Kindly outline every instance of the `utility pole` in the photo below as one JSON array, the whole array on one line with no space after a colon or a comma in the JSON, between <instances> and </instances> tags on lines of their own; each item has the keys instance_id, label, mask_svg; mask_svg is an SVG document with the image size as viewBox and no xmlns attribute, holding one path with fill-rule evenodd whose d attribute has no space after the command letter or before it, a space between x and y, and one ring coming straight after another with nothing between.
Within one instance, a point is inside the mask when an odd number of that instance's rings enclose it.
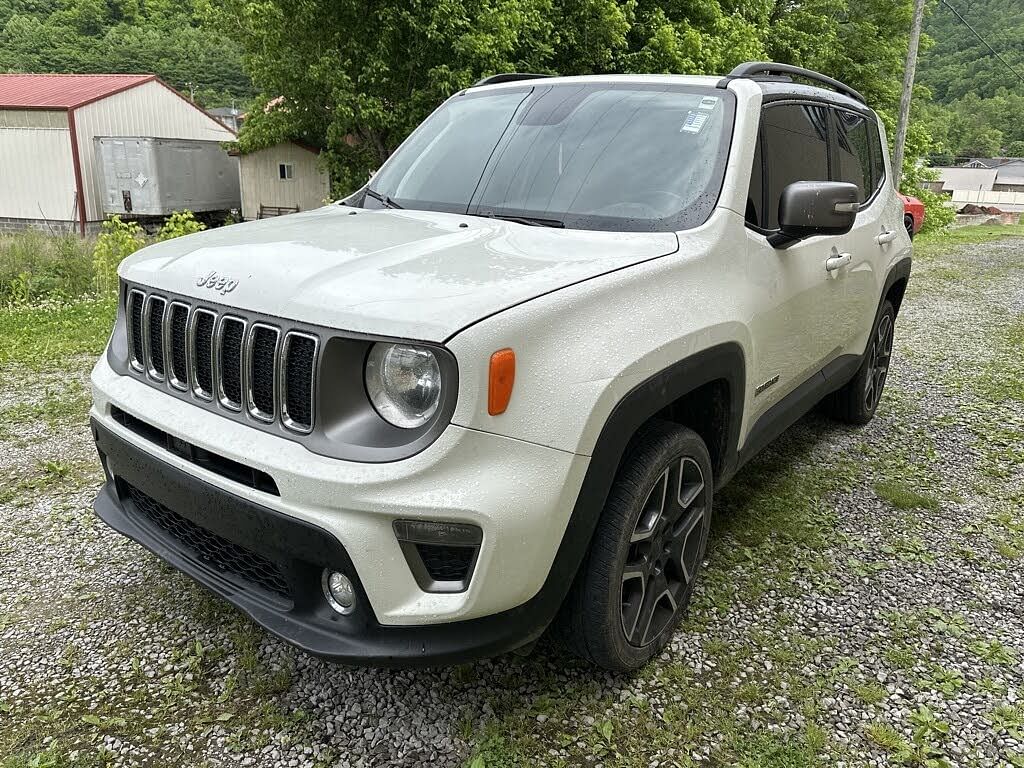
<instances>
[{"instance_id":1,"label":"utility pole","mask_svg":"<svg viewBox=\"0 0 1024 768\"><path fill-rule=\"evenodd\" d=\"M920 38L925 7L925 0L915 0L912 24L910 32L908 51L906 62L893 154L893 174L895 178L895 185L899 185L901 179L904 150L909 120Z\"/></svg>"}]
</instances>

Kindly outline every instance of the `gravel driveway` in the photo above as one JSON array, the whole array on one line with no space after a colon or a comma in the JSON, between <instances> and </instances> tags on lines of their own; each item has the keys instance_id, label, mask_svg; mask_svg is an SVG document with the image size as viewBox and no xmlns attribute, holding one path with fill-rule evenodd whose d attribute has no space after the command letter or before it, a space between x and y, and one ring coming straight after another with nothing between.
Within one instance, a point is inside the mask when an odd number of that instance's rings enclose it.
<instances>
[{"instance_id":1,"label":"gravel driveway","mask_svg":"<svg viewBox=\"0 0 1024 768\"><path fill-rule=\"evenodd\" d=\"M100 480L84 418L88 360L71 361L69 375L5 370L0 435L0 765L311 766L678 765L814 766L845 765L1024 766L1024 362L1024 240L1015 238L932 250L919 260L897 327L896 359L880 414L860 431L838 427L816 414L805 419L741 474L719 499L707 569L689 617L659 661L631 679L585 669L543 642L529 658L513 656L451 669L400 671L335 667L295 652L94 518L89 507Z\"/></svg>"}]
</instances>

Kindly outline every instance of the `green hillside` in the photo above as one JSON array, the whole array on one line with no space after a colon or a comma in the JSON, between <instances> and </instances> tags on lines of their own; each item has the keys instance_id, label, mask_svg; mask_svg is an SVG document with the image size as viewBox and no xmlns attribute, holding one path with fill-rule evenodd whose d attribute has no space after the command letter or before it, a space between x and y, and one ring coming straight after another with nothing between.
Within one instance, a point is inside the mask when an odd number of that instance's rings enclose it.
<instances>
[{"instance_id":1,"label":"green hillside","mask_svg":"<svg viewBox=\"0 0 1024 768\"><path fill-rule=\"evenodd\" d=\"M156 73L173 86L194 96L204 106L222 106L245 101L253 95L250 79L243 68L241 48L233 41L204 22L201 1L181 0L0 0L0 72Z\"/></svg>"},{"instance_id":2,"label":"green hillside","mask_svg":"<svg viewBox=\"0 0 1024 768\"><path fill-rule=\"evenodd\" d=\"M1024 85L942 2L933 5L924 27L931 42L921 59L918 82L930 91L931 103L920 97L915 116L926 123L940 153L959 156L1024 155ZM948 0L972 26L981 34L1011 67L1024 74L1024 0Z\"/></svg>"}]
</instances>

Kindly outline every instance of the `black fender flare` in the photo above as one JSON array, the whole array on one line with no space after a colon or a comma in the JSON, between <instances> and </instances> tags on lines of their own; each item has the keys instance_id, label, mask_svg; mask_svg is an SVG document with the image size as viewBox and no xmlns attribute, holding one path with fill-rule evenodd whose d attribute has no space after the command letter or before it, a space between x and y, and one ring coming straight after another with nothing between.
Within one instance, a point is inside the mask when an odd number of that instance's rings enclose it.
<instances>
[{"instance_id":1,"label":"black fender flare","mask_svg":"<svg viewBox=\"0 0 1024 768\"><path fill-rule=\"evenodd\" d=\"M879 300L875 318L875 322L881 312L882 305L894 285L901 280L909 281L912 264L912 258L908 255L896 262L888 271ZM894 308L898 314L903 295L901 294Z\"/></svg>"},{"instance_id":2,"label":"black fender flare","mask_svg":"<svg viewBox=\"0 0 1024 768\"><path fill-rule=\"evenodd\" d=\"M745 355L737 342L726 342L696 353L662 370L634 387L616 405L607 419L595 444L590 463L555 557L540 591L526 605L533 604L538 618L544 617L545 626L553 619L564 600L590 547L592 538L621 461L632 438L643 424L673 402L704 385L722 379L729 387L728 432L721 472L714 485L719 486L736 470L737 448L746 390Z\"/></svg>"}]
</instances>

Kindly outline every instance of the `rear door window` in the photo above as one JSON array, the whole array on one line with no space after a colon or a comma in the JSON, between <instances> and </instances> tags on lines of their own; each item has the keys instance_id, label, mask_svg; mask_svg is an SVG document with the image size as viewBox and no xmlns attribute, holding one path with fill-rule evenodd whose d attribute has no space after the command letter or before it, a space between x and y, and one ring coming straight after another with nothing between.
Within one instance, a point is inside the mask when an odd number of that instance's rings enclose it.
<instances>
[{"instance_id":1,"label":"rear door window","mask_svg":"<svg viewBox=\"0 0 1024 768\"><path fill-rule=\"evenodd\" d=\"M872 168L871 136L868 119L862 115L840 109L834 110L836 118L836 161L834 180L856 184L858 191L858 202L863 203L873 195L878 179Z\"/></svg>"}]
</instances>

